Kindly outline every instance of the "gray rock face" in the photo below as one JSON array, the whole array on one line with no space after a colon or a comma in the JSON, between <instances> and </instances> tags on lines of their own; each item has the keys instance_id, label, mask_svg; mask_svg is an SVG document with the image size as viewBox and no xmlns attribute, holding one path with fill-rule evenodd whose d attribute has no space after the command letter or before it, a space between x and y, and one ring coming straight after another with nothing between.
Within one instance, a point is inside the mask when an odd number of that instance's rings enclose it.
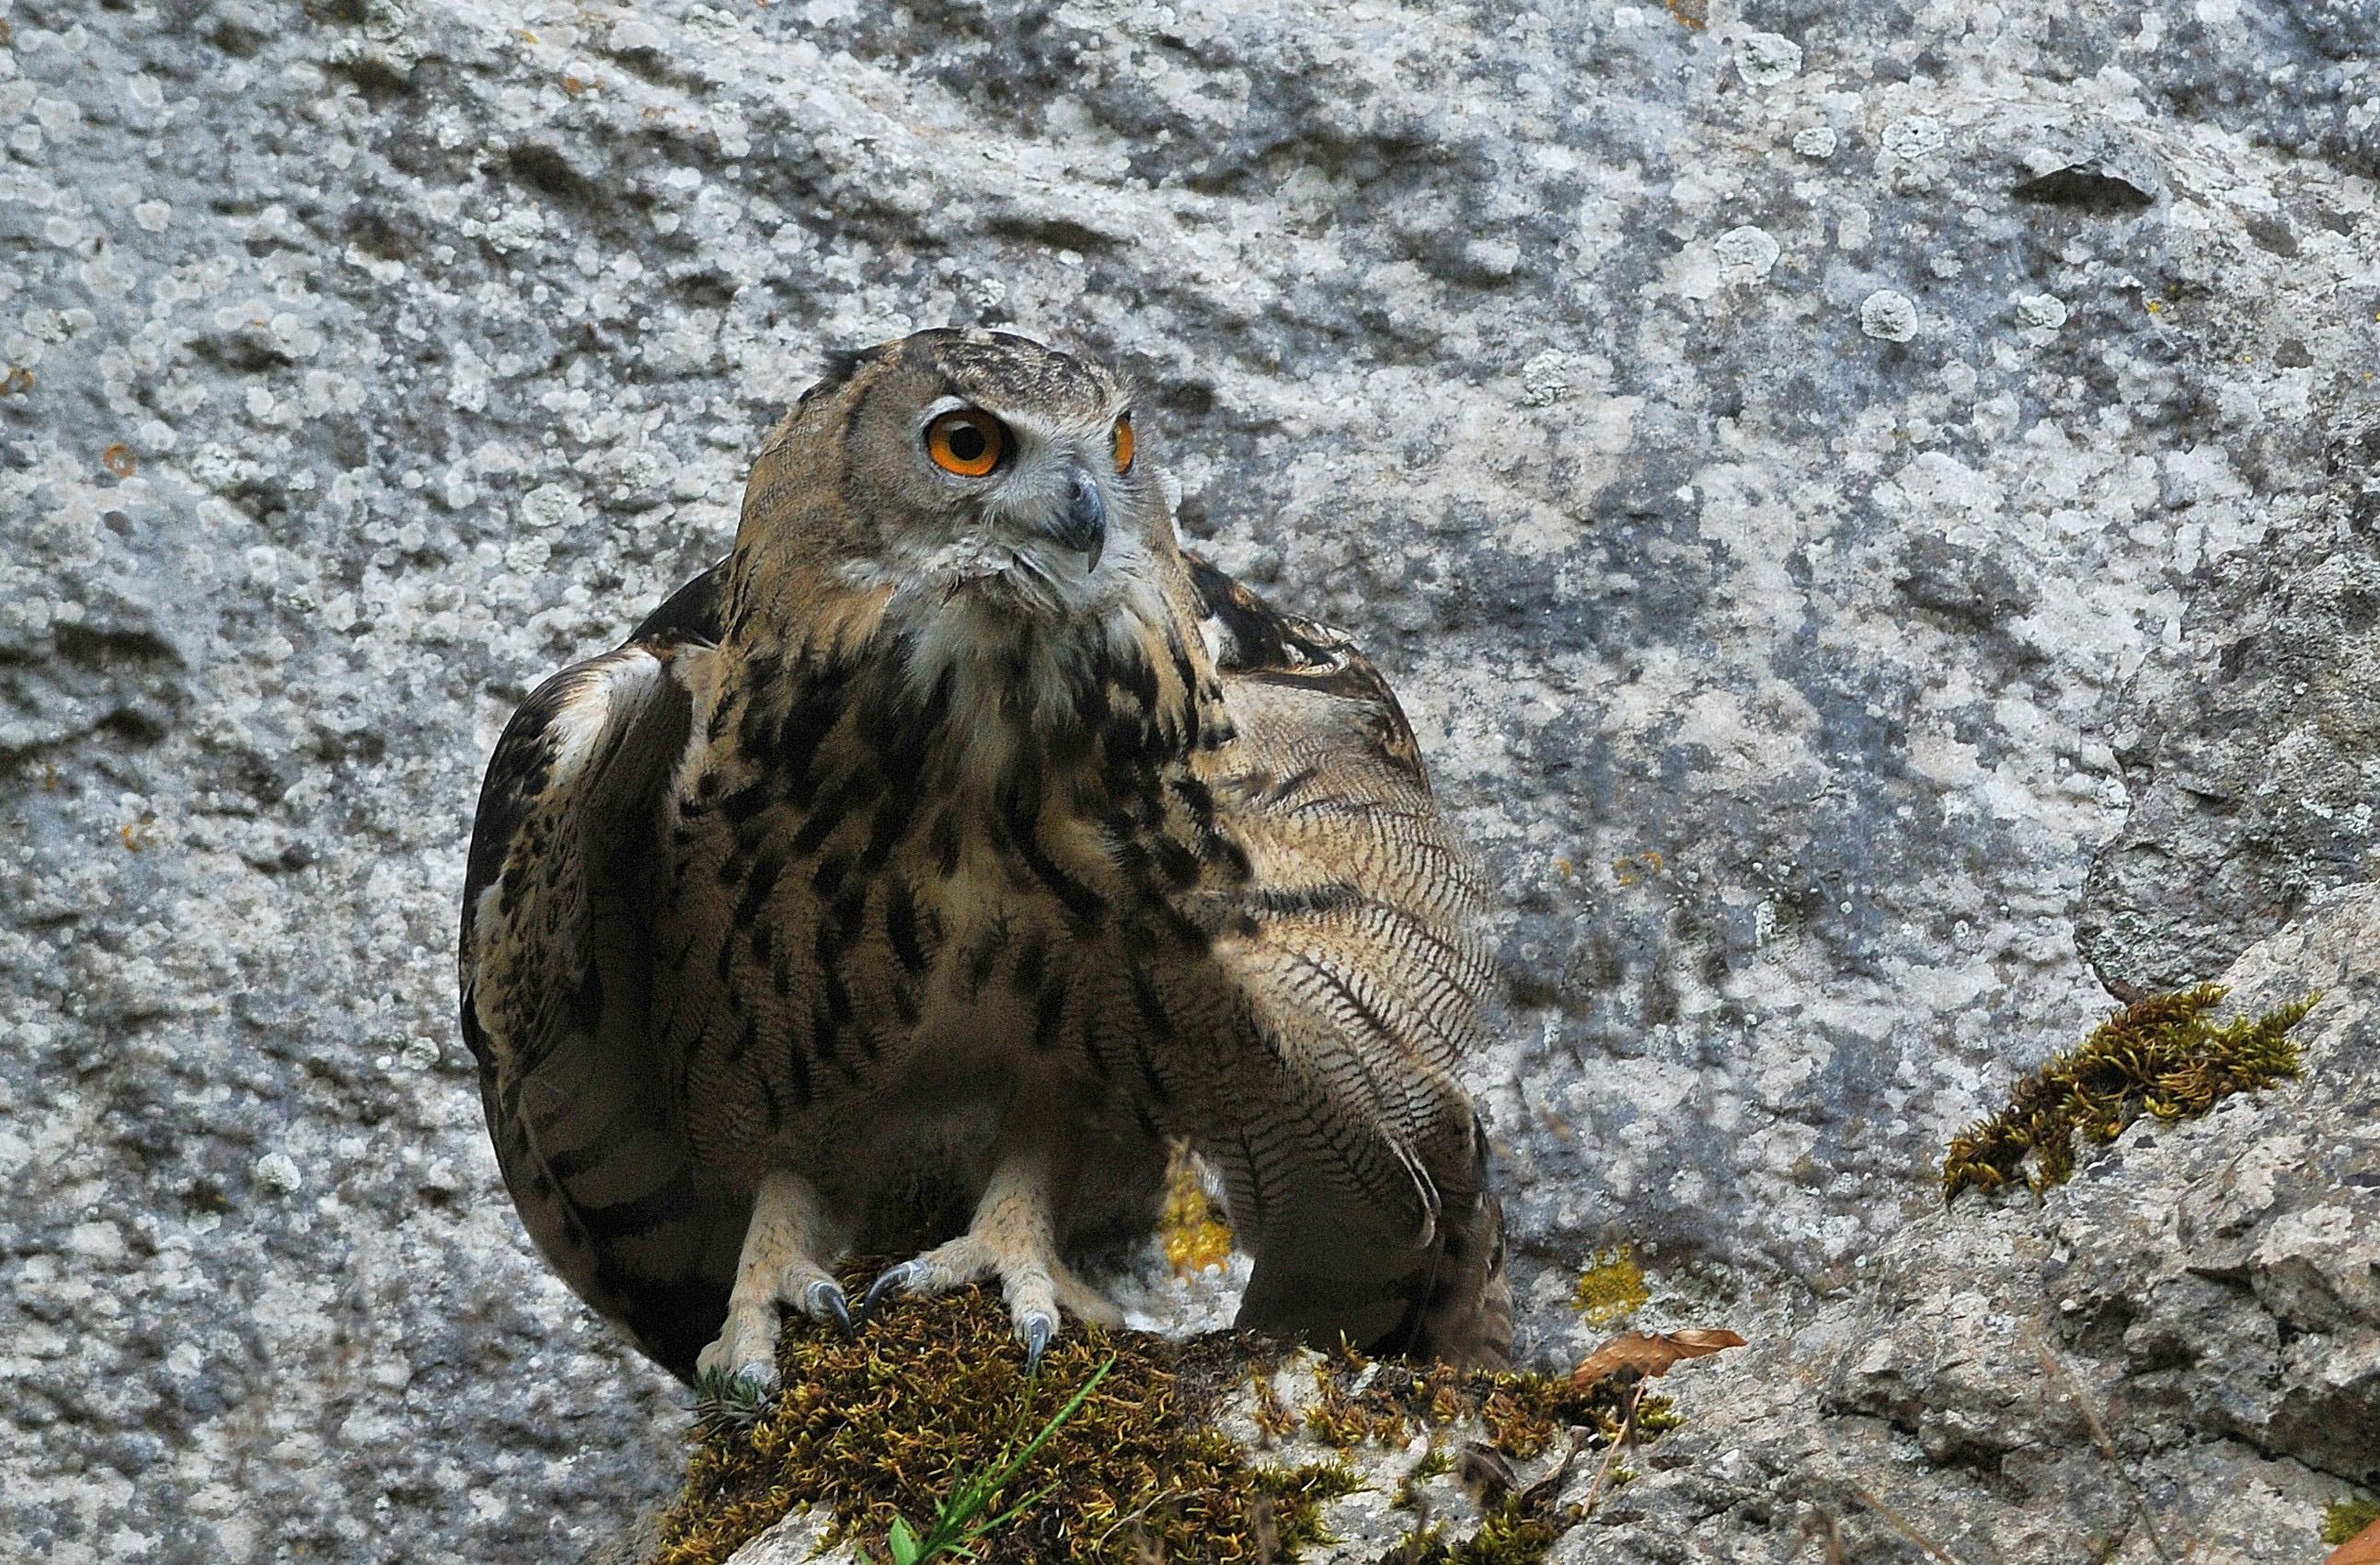
<instances>
[{"instance_id":1,"label":"gray rock face","mask_svg":"<svg viewBox=\"0 0 2380 1565\"><path fill-rule=\"evenodd\" d=\"M477 773L508 708L546 671L606 644L728 538L747 452L827 347L981 318L1075 341L1142 374L1144 451L1179 480L1185 531L1283 603L1358 627L1405 696L1445 795L1508 892L1513 1030L1478 1074L1505 1151L1533 1346L1553 1354L1590 1336L1561 1303L1585 1247L1626 1236L1673 1278L1775 1303L1852 1286L1858 1261L1929 1210L1941 1143L2106 1006L2098 981L2210 971L2371 865L2371 428L2380 163L2368 0L2112 7L1711 6L1416 7L783 5L79 4L14 5L0 56L0 1531L55 1561L566 1557L670 1484L676 1393L613 1345L536 1262L500 1194L452 1013L452 916ZM2338 1409L2230 1391L2218 1418L2178 1376L2174 1404L2221 1461ZM2210 1332L2180 1282L2150 1319Z\"/></svg>"},{"instance_id":2,"label":"gray rock face","mask_svg":"<svg viewBox=\"0 0 2380 1565\"><path fill-rule=\"evenodd\" d=\"M1824 1537L1849 1561L1909 1559L1914 1535L1958 1559L2297 1561L2319 1558L2322 1508L2380 1480L2380 893L2362 888L2320 899L2293 928L2253 947L2227 976L2242 1008L2270 1010L2320 988L2325 997L2296 1031L2306 1054L2303 1082L2224 1101L2203 1122L2137 1126L2041 1201L1972 1197L1911 1224L1865 1258L1846 1290L1778 1323L1777 1333L1675 1385L1685 1428L1645 1452L1642 1476L1557 1549L1560 1561L1774 1560Z\"/></svg>"},{"instance_id":3,"label":"gray rock face","mask_svg":"<svg viewBox=\"0 0 2380 1565\"><path fill-rule=\"evenodd\" d=\"M2154 650L2126 697L2129 727L2115 738L2133 807L2119 834L2094 860L2079 925L2087 954L2104 977L2148 989L2171 988L2219 973L2258 930L2274 926L2322 891L2367 880L2380 847L2374 828L2380 744L2380 420L2334 443L2336 484L2301 526L2208 567L2189 608L2180 642Z\"/></svg>"}]
</instances>

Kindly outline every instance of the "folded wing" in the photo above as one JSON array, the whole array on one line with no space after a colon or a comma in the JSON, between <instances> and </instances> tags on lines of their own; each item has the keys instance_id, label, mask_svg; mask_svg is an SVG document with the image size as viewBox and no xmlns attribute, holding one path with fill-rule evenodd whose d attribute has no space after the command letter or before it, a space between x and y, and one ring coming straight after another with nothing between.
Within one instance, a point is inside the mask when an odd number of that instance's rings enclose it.
<instances>
[{"instance_id":1,"label":"folded wing","mask_svg":"<svg viewBox=\"0 0 2380 1565\"><path fill-rule=\"evenodd\" d=\"M685 634L708 610L681 593L626 646L557 673L525 701L504 733L482 788L467 876L459 956L464 1034L479 1062L485 1111L503 1172L525 1224L545 1256L583 1299L626 1328L647 1353L684 1378L723 1315L746 1213L737 1199L702 1187L648 1026L655 935L646 919L667 782L686 745L690 708L684 666L708 650Z\"/></svg>"},{"instance_id":2,"label":"folded wing","mask_svg":"<svg viewBox=\"0 0 2380 1565\"><path fill-rule=\"evenodd\" d=\"M1457 1070L1477 1049L1495 969L1476 926L1484 886L1439 819L1409 725L1379 673L1342 631L1279 613L1208 564L1193 561L1194 582L1237 736L1218 752L1211 780L1218 820L1248 853L1251 869L1235 936L1218 942L1214 956L1237 983L1257 1037L1260 1085L1199 1146L1224 1176L1235 1228L1257 1259L1239 1324L1253 1328L1485 1365L1509 1360L1512 1319L1500 1209L1486 1183L1487 1138Z\"/></svg>"}]
</instances>

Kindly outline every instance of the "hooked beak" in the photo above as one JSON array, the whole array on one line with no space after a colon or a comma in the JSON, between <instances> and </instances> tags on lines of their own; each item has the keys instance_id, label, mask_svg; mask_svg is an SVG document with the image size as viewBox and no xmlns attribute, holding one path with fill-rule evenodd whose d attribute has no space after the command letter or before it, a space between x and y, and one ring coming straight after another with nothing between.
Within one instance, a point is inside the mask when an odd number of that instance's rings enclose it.
<instances>
[{"instance_id":1,"label":"hooked beak","mask_svg":"<svg viewBox=\"0 0 2380 1565\"><path fill-rule=\"evenodd\" d=\"M1103 552L1107 530L1105 500L1089 472L1078 466L1073 468L1071 492L1066 506L1047 523L1047 533L1061 545L1084 555L1086 574L1095 571Z\"/></svg>"}]
</instances>

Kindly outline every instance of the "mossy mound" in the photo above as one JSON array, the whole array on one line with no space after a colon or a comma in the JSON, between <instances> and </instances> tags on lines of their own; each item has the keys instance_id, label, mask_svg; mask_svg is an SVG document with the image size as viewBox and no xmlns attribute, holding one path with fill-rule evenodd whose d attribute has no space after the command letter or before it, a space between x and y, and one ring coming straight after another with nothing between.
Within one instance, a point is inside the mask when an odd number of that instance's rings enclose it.
<instances>
[{"instance_id":1,"label":"mossy mound","mask_svg":"<svg viewBox=\"0 0 2380 1565\"><path fill-rule=\"evenodd\" d=\"M2167 1122L2202 1115L2222 1098L2298 1075L2301 1051L2285 1036L2320 998L2316 995L2262 1015L2217 1024L2208 1017L2228 990L2210 984L2137 1001L2096 1028L2078 1049L2050 1060L2017 1086L2009 1107L1953 1139L1942 1172L1946 1201L1968 1187L1989 1190L2023 1179L2036 1193L2064 1182L2075 1170L2074 1136L2097 1144L2110 1143L2144 1112Z\"/></svg>"},{"instance_id":2,"label":"mossy mound","mask_svg":"<svg viewBox=\"0 0 2380 1565\"><path fill-rule=\"evenodd\" d=\"M1310 1432L1342 1451L1366 1442L1400 1446L1416 1431L1477 1419L1500 1451L1523 1460L1547 1449L1565 1427L1585 1427L1597 1446L1619 1432L1625 1393L1609 1384L1582 1391L1558 1377L1473 1374L1335 1356L1314 1362L1315 1395L1298 1416L1269 1390L1282 1352L1257 1340L1224 1333L1184 1341L1070 1324L1030 1384L997 1292L973 1289L943 1299L897 1301L852 1341L791 1321L779 1352L783 1389L754 1405L700 1404L685 1489L662 1523L654 1565L715 1565L795 1508L822 1509L841 1535L875 1559L896 1515L920 1529L963 1477L997 1467L1005 1450L1020 1446L1113 1355L1114 1365L1077 1413L1013 1482L995 1511L1048 1486L1049 1496L982 1540L977 1558L992 1565L1288 1560L1321 1535L1321 1505L1363 1485L1344 1461L1268 1461L1214 1425L1228 1398L1254 1384L1259 1438ZM1533 1551L1431 1554L1428 1559L1537 1559L1560 1526L1532 1517ZM1649 1402L1638 1414L1639 1432L1667 1426L1665 1410ZM1269 1426L1267 1402L1280 1407L1281 1427ZM1510 1502L1487 1506L1491 1523Z\"/></svg>"}]
</instances>

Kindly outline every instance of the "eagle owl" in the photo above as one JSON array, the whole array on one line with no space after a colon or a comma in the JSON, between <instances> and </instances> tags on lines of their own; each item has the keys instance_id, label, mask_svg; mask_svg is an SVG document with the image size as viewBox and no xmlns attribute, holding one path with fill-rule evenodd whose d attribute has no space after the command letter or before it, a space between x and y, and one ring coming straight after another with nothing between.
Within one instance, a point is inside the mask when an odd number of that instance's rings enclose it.
<instances>
[{"instance_id":1,"label":"eagle owl","mask_svg":"<svg viewBox=\"0 0 2380 1565\"><path fill-rule=\"evenodd\" d=\"M896 1297L995 1280L1034 1359L1065 1316L1112 1323L1118 1313L1064 1258L1087 1234L1148 1220L1168 1144L1186 1140L1220 1175L1235 1238L1253 1256L1240 1327L1489 1366L1509 1359L1512 1304L1482 1124L1457 1073L1478 1041L1491 964L1474 926L1482 883L1439 819L1409 726L1378 673L1342 631L1280 612L1183 549L1135 436L1125 385L1099 365L1009 334L935 330L838 359L770 436L754 462L733 552L671 598L620 648L554 674L512 717L486 774L468 864L460 946L461 1013L499 1162L526 1227L576 1291L682 1378L710 1370L771 1383L783 1308L842 1326ZM829 1269L847 1252L911 1249L855 1309Z\"/></svg>"}]
</instances>

